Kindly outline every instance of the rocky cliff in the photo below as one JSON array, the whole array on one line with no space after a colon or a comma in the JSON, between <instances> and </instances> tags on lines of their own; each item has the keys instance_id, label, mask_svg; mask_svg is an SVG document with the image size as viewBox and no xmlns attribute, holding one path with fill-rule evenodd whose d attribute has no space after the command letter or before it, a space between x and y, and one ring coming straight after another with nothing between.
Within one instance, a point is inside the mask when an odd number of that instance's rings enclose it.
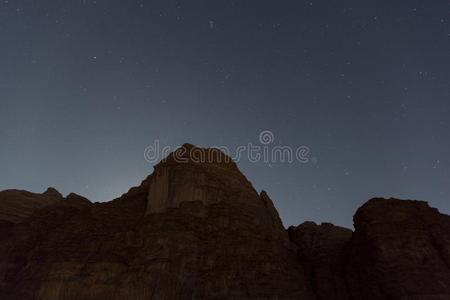
<instances>
[{"instance_id":1,"label":"rocky cliff","mask_svg":"<svg viewBox=\"0 0 450 300\"><path fill-rule=\"evenodd\" d=\"M309 222L285 230L271 199L266 192L257 193L251 184L228 157L216 150L199 148L187 144L154 167L154 172L139 185L117 199L102 203L93 203L73 193L65 198L52 188L40 195L19 191L0 192L0 299L226 299L450 299L450 217L443 215L423 202L373 199L359 209L355 216L355 232L326 223L319 225Z\"/></svg>"},{"instance_id":2,"label":"rocky cliff","mask_svg":"<svg viewBox=\"0 0 450 300\"><path fill-rule=\"evenodd\" d=\"M347 246L346 280L350 287L351 299L450 299L450 217L439 213L436 209L429 207L427 203L422 201L401 201L393 199L372 199L360 208L355 215L354 220L356 230Z\"/></svg>"},{"instance_id":3,"label":"rocky cliff","mask_svg":"<svg viewBox=\"0 0 450 300\"><path fill-rule=\"evenodd\" d=\"M6 222L17 223L28 217L34 212L48 205L55 204L64 197L53 188L50 188L42 194L33 193L20 190L6 190L0 192L0 221Z\"/></svg>"}]
</instances>

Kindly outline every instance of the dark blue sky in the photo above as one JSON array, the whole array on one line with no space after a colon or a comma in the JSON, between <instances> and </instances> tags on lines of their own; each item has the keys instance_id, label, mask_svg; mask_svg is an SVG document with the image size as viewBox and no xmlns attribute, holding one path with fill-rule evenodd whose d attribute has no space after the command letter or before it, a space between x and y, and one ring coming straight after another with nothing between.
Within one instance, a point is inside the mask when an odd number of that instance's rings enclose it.
<instances>
[{"instance_id":1,"label":"dark blue sky","mask_svg":"<svg viewBox=\"0 0 450 300\"><path fill-rule=\"evenodd\" d=\"M188 142L202 146L222 145L233 148L250 142L257 143L260 131L269 130L275 134L275 145L308 146L315 163L253 163L243 160L238 164L258 190L265 189L273 198L286 226L308 220L327 221L351 227L353 212L365 201L374 195L428 200L443 212L450 213L450 1L384 1L191 1L33 0L25 1L7 0L0 3L0 189L19 188L39 192L52 185L64 193L76 192L96 201L110 200L138 183L151 172L153 166L144 160L143 150L155 140L173 147Z\"/></svg>"}]
</instances>

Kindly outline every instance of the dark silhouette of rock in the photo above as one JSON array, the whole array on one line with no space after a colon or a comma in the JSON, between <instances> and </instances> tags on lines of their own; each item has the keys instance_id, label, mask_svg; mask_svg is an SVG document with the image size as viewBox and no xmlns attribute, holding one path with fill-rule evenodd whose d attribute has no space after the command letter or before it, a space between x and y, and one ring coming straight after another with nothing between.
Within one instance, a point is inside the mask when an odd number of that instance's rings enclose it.
<instances>
[{"instance_id":1,"label":"dark silhouette of rock","mask_svg":"<svg viewBox=\"0 0 450 300\"><path fill-rule=\"evenodd\" d=\"M53 187L49 187L43 194L47 196L52 197L56 199L62 199L63 197L63 195L54 188Z\"/></svg>"},{"instance_id":2,"label":"dark silhouette of rock","mask_svg":"<svg viewBox=\"0 0 450 300\"><path fill-rule=\"evenodd\" d=\"M352 299L450 299L450 217L439 213L436 209L429 207L427 203L422 201L404 201L393 199L378 199L371 199L359 209L354 218L355 232L348 246L348 261L346 273L348 285L352 287L351 292Z\"/></svg>"},{"instance_id":3,"label":"dark silhouette of rock","mask_svg":"<svg viewBox=\"0 0 450 300\"><path fill-rule=\"evenodd\" d=\"M298 263L295 245L291 243L271 200L266 193L258 194L232 161L224 162L215 158L208 161L198 161L191 157L186 161L177 161L172 154L164 161L155 167L155 172L135 188L119 198L107 203L97 203L82 207L74 205L55 205L41 209L12 229L10 234L0 238L0 277L4 291L0 299L235 299L312 299L313 295L305 277L303 267ZM212 150L196 148L205 153Z\"/></svg>"},{"instance_id":4,"label":"dark silhouette of rock","mask_svg":"<svg viewBox=\"0 0 450 300\"><path fill-rule=\"evenodd\" d=\"M18 223L36 211L46 206L54 204L61 200L62 196L55 190L48 189L44 194L31 193L27 191L17 190L6 190L0 192L0 220L14 223Z\"/></svg>"},{"instance_id":5,"label":"dark silhouette of rock","mask_svg":"<svg viewBox=\"0 0 450 300\"><path fill-rule=\"evenodd\" d=\"M158 212L164 212L171 208L175 208L180 206L182 202L194 201L198 201L205 205L216 203L226 200L233 196L233 202L241 201L252 202L256 205L262 205L261 201L251 184L239 170L234 162L222 152L217 149L207 149L199 148L189 144L184 144L181 148L171 154L163 161L155 166L155 170L150 182L150 186L148 196L147 214Z\"/></svg>"},{"instance_id":6,"label":"dark silhouette of rock","mask_svg":"<svg viewBox=\"0 0 450 300\"><path fill-rule=\"evenodd\" d=\"M305 268L307 273L307 277L315 293L317 300L328 299L348 299L347 289L345 281L343 277L344 262L343 258L345 245L349 242L352 236L352 231L348 229L336 226L329 223L322 223L320 226L313 222L306 222L296 227L287 228L291 239L298 247L298 253L299 261Z\"/></svg>"},{"instance_id":7,"label":"dark silhouette of rock","mask_svg":"<svg viewBox=\"0 0 450 300\"><path fill-rule=\"evenodd\" d=\"M74 193L71 193L65 198L65 202L71 205L79 207L84 207L89 206L92 204L88 199L84 197Z\"/></svg>"},{"instance_id":8,"label":"dark silhouette of rock","mask_svg":"<svg viewBox=\"0 0 450 300\"><path fill-rule=\"evenodd\" d=\"M361 207L355 216L355 232L326 223L319 225L309 222L285 230L271 199L265 191L258 194L232 160L223 153L186 144L180 152L174 152L156 166L152 175L120 197L109 202L93 203L80 195L70 194L65 198L52 188L41 195L22 191L0 191L0 299L93 299L279 299L304 299L308 300L339 299L450 299L450 236L450 217L443 215L423 202L375 199Z\"/></svg>"}]
</instances>

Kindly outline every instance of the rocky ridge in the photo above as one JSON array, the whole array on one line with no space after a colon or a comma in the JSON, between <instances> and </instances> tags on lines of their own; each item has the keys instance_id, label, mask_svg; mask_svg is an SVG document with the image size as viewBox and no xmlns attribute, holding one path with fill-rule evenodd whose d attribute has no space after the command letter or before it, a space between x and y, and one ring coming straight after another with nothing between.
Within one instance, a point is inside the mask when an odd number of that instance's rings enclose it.
<instances>
[{"instance_id":1,"label":"rocky ridge","mask_svg":"<svg viewBox=\"0 0 450 300\"><path fill-rule=\"evenodd\" d=\"M174 152L156 166L154 172L139 185L111 202L94 203L74 193L64 197L52 188L41 194L10 190L0 192L0 299L231 299L450 299L450 217L439 213L424 202L377 198L369 201L358 210L354 218L355 231L325 223L318 225L310 221L285 230L272 201L266 192L258 193L233 162L221 152L185 144L180 152Z\"/></svg>"}]
</instances>

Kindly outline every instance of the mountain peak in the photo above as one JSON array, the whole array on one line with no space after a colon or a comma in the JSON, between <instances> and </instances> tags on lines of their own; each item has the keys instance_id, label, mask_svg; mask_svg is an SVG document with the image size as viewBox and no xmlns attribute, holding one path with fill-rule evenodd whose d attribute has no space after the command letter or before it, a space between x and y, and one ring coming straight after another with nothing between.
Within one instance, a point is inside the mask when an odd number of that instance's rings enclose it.
<instances>
[{"instance_id":1,"label":"mountain peak","mask_svg":"<svg viewBox=\"0 0 450 300\"><path fill-rule=\"evenodd\" d=\"M42 299L143 299L150 297L161 299L369 299L450 299L450 217L440 213L425 202L378 198L370 200L359 209L355 216L355 231L325 223L318 225L311 221L285 230L271 199L265 191L258 194L243 174L236 168L222 167L217 161L201 162L189 161L185 163L175 161L161 162L144 182L121 197L110 202L91 204L86 198L71 193L62 202L54 196L60 193L50 188L45 195L16 190L0 191L0 299L34 299L36 294ZM187 145L186 148L204 153L210 150Z\"/></svg>"},{"instance_id":2,"label":"mountain peak","mask_svg":"<svg viewBox=\"0 0 450 300\"><path fill-rule=\"evenodd\" d=\"M62 199L63 197L63 195L56 189L52 187L49 187L43 194L47 196L56 198L57 199Z\"/></svg>"},{"instance_id":3,"label":"mountain peak","mask_svg":"<svg viewBox=\"0 0 450 300\"><path fill-rule=\"evenodd\" d=\"M189 143L186 143L171 153L159 163L161 164L197 164L205 166L214 166L218 167L238 170L236 165L232 158L219 148L205 148L194 145Z\"/></svg>"},{"instance_id":4,"label":"mountain peak","mask_svg":"<svg viewBox=\"0 0 450 300\"><path fill-rule=\"evenodd\" d=\"M259 204L263 204L258 194L246 177L242 174L235 163L230 157L220 150L215 148L203 148L195 146L191 144L185 144L170 154L158 164L154 168L154 172L151 177L148 196L147 213L162 212L169 208L179 207L182 202L199 201L205 205L207 205L228 199L232 194L235 198L245 201L248 199L255 199Z\"/></svg>"}]
</instances>

